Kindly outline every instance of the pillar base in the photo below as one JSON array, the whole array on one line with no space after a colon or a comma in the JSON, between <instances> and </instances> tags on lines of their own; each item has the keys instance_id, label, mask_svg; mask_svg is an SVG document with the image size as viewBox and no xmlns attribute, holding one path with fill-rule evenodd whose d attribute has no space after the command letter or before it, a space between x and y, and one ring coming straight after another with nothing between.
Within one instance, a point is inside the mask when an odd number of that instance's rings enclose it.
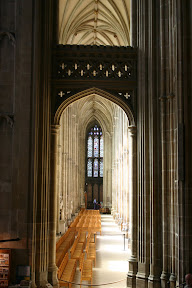
<instances>
[{"instance_id":1,"label":"pillar base","mask_svg":"<svg viewBox=\"0 0 192 288\"><path fill-rule=\"evenodd\" d=\"M137 275L136 282L136 286L140 288L148 288L148 278L142 277L138 277Z\"/></svg>"},{"instance_id":2,"label":"pillar base","mask_svg":"<svg viewBox=\"0 0 192 288\"><path fill-rule=\"evenodd\" d=\"M136 257L132 256L131 255L128 261L129 265L129 270L132 271L136 272L134 273L136 274L138 270L138 262ZM131 267L131 270L130 269Z\"/></svg>"},{"instance_id":3,"label":"pillar base","mask_svg":"<svg viewBox=\"0 0 192 288\"><path fill-rule=\"evenodd\" d=\"M37 288L37 286L35 282L33 280L31 283L31 288Z\"/></svg>"},{"instance_id":4,"label":"pillar base","mask_svg":"<svg viewBox=\"0 0 192 288\"><path fill-rule=\"evenodd\" d=\"M169 288L168 285L169 287L168 282L168 274L167 273L163 271L160 278L161 280L161 288Z\"/></svg>"},{"instance_id":5,"label":"pillar base","mask_svg":"<svg viewBox=\"0 0 192 288\"><path fill-rule=\"evenodd\" d=\"M130 287L135 288L136 286L136 275L138 268L138 263L136 259L137 258L131 257L128 261L129 270L127 276L127 287Z\"/></svg>"},{"instance_id":6,"label":"pillar base","mask_svg":"<svg viewBox=\"0 0 192 288\"><path fill-rule=\"evenodd\" d=\"M54 288L58 288L59 286L59 284L57 276L57 271L58 269L56 265L52 265L54 266L49 267L48 272L48 280L50 284L51 282L51 284Z\"/></svg>"},{"instance_id":7,"label":"pillar base","mask_svg":"<svg viewBox=\"0 0 192 288\"><path fill-rule=\"evenodd\" d=\"M134 288L136 288L136 276L130 276L128 273L127 276L127 287Z\"/></svg>"},{"instance_id":8,"label":"pillar base","mask_svg":"<svg viewBox=\"0 0 192 288\"><path fill-rule=\"evenodd\" d=\"M176 285L176 278L175 274L171 273L169 280L169 284L170 288L174 288Z\"/></svg>"},{"instance_id":9,"label":"pillar base","mask_svg":"<svg viewBox=\"0 0 192 288\"><path fill-rule=\"evenodd\" d=\"M35 283L36 287L39 287L46 288L47 283L48 285L47 276L47 271L44 272L37 272L35 273L36 277L36 280L34 284L33 282L33 286Z\"/></svg>"},{"instance_id":10,"label":"pillar base","mask_svg":"<svg viewBox=\"0 0 192 288\"><path fill-rule=\"evenodd\" d=\"M148 279L148 288L160 288L161 287L161 283L160 278L158 278L152 275L150 275Z\"/></svg>"}]
</instances>

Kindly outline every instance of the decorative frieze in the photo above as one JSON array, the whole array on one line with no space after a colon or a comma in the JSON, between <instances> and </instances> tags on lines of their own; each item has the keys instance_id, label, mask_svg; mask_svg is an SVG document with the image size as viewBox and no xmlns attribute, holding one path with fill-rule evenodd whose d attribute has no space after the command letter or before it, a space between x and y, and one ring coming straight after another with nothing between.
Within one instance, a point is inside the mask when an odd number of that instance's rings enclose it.
<instances>
[{"instance_id":1,"label":"decorative frieze","mask_svg":"<svg viewBox=\"0 0 192 288\"><path fill-rule=\"evenodd\" d=\"M124 61L113 60L97 59L84 59L80 60L74 59L62 59L58 58L54 64L54 70L55 74L54 76L58 79L104 79L117 79L136 80L136 68L135 61L130 59L129 60L125 59Z\"/></svg>"}]
</instances>

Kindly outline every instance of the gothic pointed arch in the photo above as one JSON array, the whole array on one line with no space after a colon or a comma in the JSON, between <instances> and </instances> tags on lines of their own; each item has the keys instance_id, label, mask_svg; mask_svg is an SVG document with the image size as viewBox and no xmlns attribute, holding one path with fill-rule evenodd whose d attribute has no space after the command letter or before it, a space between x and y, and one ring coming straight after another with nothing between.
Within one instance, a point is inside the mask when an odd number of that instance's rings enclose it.
<instances>
[{"instance_id":1,"label":"gothic pointed arch","mask_svg":"<svg viewBox=\"0 0 192 288\"><path fill-rule=\"evenodd\" d=\"M102 97L111 101L121 107L125 112L128 118L130 125L131 126L135 126L136 124L135 118L133 112L132 112L130 107L123 102L125 101L123 101L117 97L107 92L95 87L89 89L87 89L80 92L64 100L58 108L54 116L54 125L59 125L61 116L66 107L76 101L83 98L84 97L94 95L98 95Z\"/></svg>"}]
</instances>

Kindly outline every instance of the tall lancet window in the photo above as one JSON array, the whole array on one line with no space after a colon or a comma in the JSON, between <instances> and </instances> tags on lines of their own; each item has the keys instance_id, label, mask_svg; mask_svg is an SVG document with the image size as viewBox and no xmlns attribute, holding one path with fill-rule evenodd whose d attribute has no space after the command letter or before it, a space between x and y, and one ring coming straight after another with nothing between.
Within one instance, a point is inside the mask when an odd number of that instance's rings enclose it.
<instances>
[{"instance_id":1,"label":"tall lancet window","mask_svg":"<svg viewBox=\"0 0 192 288\"><path fill-rule=\"evenodd\" d=\"M103 177L103 136L101 127L98 126L100 125L94 125L94 127L92 127L88 133L87 142L87 177L95 177L95 178L99 177Z\"/></svg>"}]
</instances>

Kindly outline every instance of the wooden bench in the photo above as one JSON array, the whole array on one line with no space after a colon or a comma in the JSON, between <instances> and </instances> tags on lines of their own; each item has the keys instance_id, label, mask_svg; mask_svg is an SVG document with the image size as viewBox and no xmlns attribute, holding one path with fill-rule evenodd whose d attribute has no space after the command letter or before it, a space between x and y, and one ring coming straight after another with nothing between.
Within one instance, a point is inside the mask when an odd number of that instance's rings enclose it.
<instances>
[{"instance_id":1,"label":"wooden bench","mask_svg":"<svg viewBox=\"0 0 192 288\"><path fill-rule=\"evenodd\" d=\"M74 241L75 237L75 232L72 232L69 228L66 233L60 238L56 245L56 263L57 267L59 267L65 255L68 251L68 250L71 246Z\"/></svg>"},{"instance_id":2,"label":"wooden bench","mask_svg":"<svg viewBox=\"0 0 192 288\"><path fill-rule=\"evenodd\" d=\"M86 242L86 231L79 231L79 235L78 233L79 237L79 242L78 240L79 243L83 243L83 249L84 249Z\"/></svg>"},{"instance_id":3,"label":"wooden bench","mask_svg":"<svg viewBox=\"0 0 192 288\"><path fill-rule=\"evenodd\" d=\"M95 222L91 221L89 224L88 228L88 232L93 233L100 232L100 236L101 234L101 222L99 221L93 221Z\"/></svg>"},{"instance_id":4,"label":"wooden bench","mask_svg":"<svg viewBox=\"0 0 192 288\"><path fill-rule=\"evenodd\" d=\"M70 232L70 229L68 229L59 239L56 244L56 252L58 250L60 246L63 242L64 240L65 242L65 240L68 236Z\"/></svg>"},{"instance_id":5,"label":"wooden bench","mask_svg":"<svg viewBox=\"0 0 192 288\"><path fill-rule=\"evenodd\" d=\"M96 236L98 235L95 233L90 232L88 233L87 239L89 239L89 243L95 243L96 244ZM90 238L90 239L89 238Z\"/></svg>"},{"instance_id":6,"label":"wooden bench","mask_svg":"<svg viewBox=\"0 0 192 288\"><path fill-rule=\"evenodd\" d=\"M67 252L65 256L66 257L64 257L58 270L58 277L60 286L65 286L71 288L72 284L68 282L72 282L73 282L74 276L76 271L77 261L76 259L69 259L69 256ZM65 282L66 280L67 282Z\"/></svg>"},{"instance_id":7,"label":"wooden bench","mask_svg":"<svg viewBox=\"0 0 192 288\"><path fill-rule=\"evenodd\" d=\"M69 227L72 231L76 231L76 227L80 219L80 215L78 215L70 225Z\"/></svg>"},{"instance_id":8,"label":"wooden bench","mask_svg":"<svg viewBox=\"0 0 192 288\"><path fill-rule=\"evenodd\" d=\"M81 285L82 281L87 280L85 281L90 281L91 283L91 288L92 286L92 260L90 259L84 259L84 253L82 253L80 259L80 268L79 266L81 273L80 288L81 288Z\"/></svg>"},{"instance_id":9,"label":"wooden bench","mask_svg":"<svg viewBox=\"0 0 192 288\"><path fill-rule=\"evenodd\" d=\"M96 247L95 243L91 243L90 241L90 237L87 242L86 248L85 250L87 255L87 259L92 259L90 260L94 261L94 268L96 265Z\"/></svg>"},{"instance_id":10,"label":"wooden bench","mask_svg":"<svg viewBox=\"0 0 192 288\"><path fill-rule=\"evenodd\" d=\"M76 260L80 261L80 257L82 253L84 246L83 246L84 244L83 243L79 243L79 237L78 235L74 242L70 250L71 256L72 259L76 259Z\"/></svg>"}]
</instances>

